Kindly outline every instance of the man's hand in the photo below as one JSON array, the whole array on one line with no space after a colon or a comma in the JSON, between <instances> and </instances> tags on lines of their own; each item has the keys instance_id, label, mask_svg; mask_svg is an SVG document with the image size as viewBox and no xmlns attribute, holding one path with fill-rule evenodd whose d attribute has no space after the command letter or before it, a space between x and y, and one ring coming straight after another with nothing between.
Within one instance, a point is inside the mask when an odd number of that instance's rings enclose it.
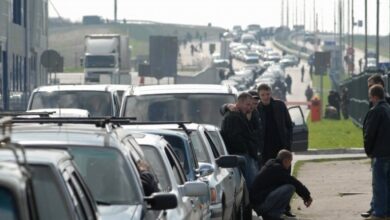
<instances>
[{"instance_id":1,"label":"man's hand","mask_svg":"<svg viewBox=\"0 0 390 220\"><path fill-rule=\"evenodd\" d=\"M228 104L227 107L229 110L230 111L234 111L234 112L238 111L237 106L236 108L236 104Z\"/></svg>"},{"instance_id":2,"label":"man's hand","mask_svg":"<svg viewBox=\"0 0 390 220\"><path fill-rule=\"evenodd\" d=\"M311 204L313 200L311 197L310 198L304 201L304 205L307 207L309 207Z\"/></svg>"}]
</instances>

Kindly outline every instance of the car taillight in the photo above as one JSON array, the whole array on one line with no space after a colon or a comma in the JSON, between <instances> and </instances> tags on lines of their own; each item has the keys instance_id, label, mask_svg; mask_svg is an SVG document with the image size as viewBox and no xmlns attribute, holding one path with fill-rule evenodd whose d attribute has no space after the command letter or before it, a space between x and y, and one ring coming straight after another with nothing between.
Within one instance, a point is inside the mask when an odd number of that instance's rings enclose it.
<instances>
[{"instance_id":1,"label":"car taillight","mask_svg":"<svg viewBox=\"0 0 390 220\"><path fill-rule=\"evenodd\" d=\"M217 192L215 188L210 188L210 202L212 203L216 203L217 201Z\"/></svg>"}]
</instances>

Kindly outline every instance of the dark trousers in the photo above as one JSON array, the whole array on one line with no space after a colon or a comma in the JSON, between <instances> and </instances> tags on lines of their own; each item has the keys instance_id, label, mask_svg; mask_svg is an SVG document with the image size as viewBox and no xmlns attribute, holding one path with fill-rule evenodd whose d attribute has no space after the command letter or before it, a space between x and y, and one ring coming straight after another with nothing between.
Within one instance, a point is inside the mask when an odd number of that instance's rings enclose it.
<instances>
[{"instance_id":1,"label":"dark trousers","mask_svg":"<svg viewBox=\"0 0 390 220\"><path fill-rule=\"evenodd\" d=\"M277 188L268 195L264 201L264 202L259 205L254 205L254 209L258 215L265 215L269 217L278 218L285 212L286 208L289 204L292 197L295 191L295 187L293 185L289 184L285 184Z\"/></svg>"}]
</instances>

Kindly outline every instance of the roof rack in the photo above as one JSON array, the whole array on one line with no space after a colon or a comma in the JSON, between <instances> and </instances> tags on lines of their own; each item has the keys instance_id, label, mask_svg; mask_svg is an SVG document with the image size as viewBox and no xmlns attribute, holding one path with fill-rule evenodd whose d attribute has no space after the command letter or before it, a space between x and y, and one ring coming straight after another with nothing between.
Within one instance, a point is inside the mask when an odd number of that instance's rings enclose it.
<instances>
[{"instance_id":1,"label":"roof rack","mask_svg":"<svg viewBox=\"0 0 390 220\"><path fill-rule=\"evenodd\" d=\"M29 123L50 124L60 124L58 125L67 124L94 124L98 127L104 127L109 124L122 125L128 124L132 124L132 120L133 121L137 119L133 117L122 118L114 117L90 117L86 118L78 117L70 117L48 118L28 118L14 117L11 122L12 124L19 123Z\"/></svg>"},{"instance_id":2,"label":"roof rack","mask_svg":"<svg viewBox=\"0 0 390 220\"><path fill-rule=\"evenodd\" d=\"M49 117L51 115L57 113L54 111L45 111L41 112L0 112L0 117L9 116L15 117L18 116L34 116L45 117Z\"/></svg>"}]
</instances>

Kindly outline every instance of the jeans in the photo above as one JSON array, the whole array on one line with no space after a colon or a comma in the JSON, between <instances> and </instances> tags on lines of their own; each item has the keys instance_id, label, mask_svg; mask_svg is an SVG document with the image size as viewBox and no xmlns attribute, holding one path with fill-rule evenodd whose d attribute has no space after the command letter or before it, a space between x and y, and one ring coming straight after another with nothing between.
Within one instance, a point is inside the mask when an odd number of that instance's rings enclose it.
<instances>
[{"instance_id":1,"label":"jeans","mask_svg":"<svg viewBox=\"0 0 390 220\"><path fill-rule=\"evenodd\" d=\"M265 214L270 217L276 218L280 218L281 215L285 212L286 208L289 204L292 197L295 191L295 187L293 185L289 184L285 184L277 188L268 195L263 203L258 206L254 208L257 214L259 215L263 215Z\"/></svg>"},{"instance_id":2,"label":"jeans","mask_svg":"<svg viewBox=\"0 0 390 220\"><path fill-rule=\"evenodd\" d=\"M373 176L373 215L379 217L390 216L390 158L373 158L372 174Z\"/></svg>"},{"instance_id":3,"label":"jeans","mask_svg":"<svg viewBox=\"0 0 390 220\"><path fill-rule=\"evenodd\" d=\"M257 161L248 154L242 154L244 155L239 155L245 158L245 166L240 168L242 169L241 170L245 179L247 188L250 189L251 186L253 182L258 171L257 162Z\"/></svg>"}]
</instances>

